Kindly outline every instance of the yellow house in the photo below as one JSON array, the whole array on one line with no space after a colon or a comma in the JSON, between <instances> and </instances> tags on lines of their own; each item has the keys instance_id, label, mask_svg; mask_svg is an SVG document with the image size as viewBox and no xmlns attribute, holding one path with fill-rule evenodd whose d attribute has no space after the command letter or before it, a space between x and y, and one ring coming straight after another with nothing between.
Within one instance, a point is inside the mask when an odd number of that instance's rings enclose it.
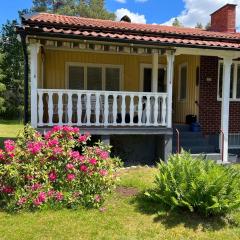
<instances>
[{"instance_id":1,"label":"yellow house","mask_svg":"<svg viewBox=\"0 0 240 240\"><path fill-rule=\"evenodd\" d=\"M197 29L183 28L144 24L137 24L123 21L117 22L112 21L41 13L31 15L27 15L22 18L22 24L17 30L21 37L25 53L25 122L28 122L28 71L27 67L29 60L31 73L31 122L32 126L42 131L54 125L72 125L80 127L84 131L88 131L92 134L101 136L105 141L109 141L113 136L113 143L125 136L125 143L117 143L127 148L141 139L136 138L131 141L131 137L142 136L143 143L149 140L152 156L156 158L160 156L165 160L172 151L172 137L176 126L181 130L181 124L185 124L186 118L191 121L199 120L203 134L207 136L218 135L218 131L222 130L222 146L223 160L228 161L229 111L232 84L235 86L233 93L236 99L238 98L240 80L240 68L237 60L240 56L240 34L236 32L236 27L229 24L229 18L235 19L235 5L227 4L212 15L212 22L211 31ZM215 103L216 117L219 113L219 123L211 122L211 112L206 113L206 106ZM231 66L234 66L235 74L232 78ZM27 53L27 46L31 52L29 57ZM223 17L224 21L219 22L219 17ZM216 128L211 130L210 124ZM233 13L226 15L225 11ZM218 104L222 105L221 111ZM211 91L216 88L216 92Z\"/></svg>"}]
</instances>

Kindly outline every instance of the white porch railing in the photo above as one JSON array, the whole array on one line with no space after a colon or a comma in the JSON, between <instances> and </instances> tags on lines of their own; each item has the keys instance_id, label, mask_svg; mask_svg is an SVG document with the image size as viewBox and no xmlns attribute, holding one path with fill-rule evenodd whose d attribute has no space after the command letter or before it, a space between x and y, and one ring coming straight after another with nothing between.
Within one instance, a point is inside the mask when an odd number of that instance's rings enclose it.
<instances>
[{"instance_id":1,"label":"white porch railing","mask_svg":"<svg viewBox=\"0 0 240 240\"><path fill-rule=\"evenodd\" d=\"M167 93L159 93L127 92L104 91L70 90L48 89L37 89L37 126L69 125L82 126L167 126Z\"/></svg>"}]
</instances>

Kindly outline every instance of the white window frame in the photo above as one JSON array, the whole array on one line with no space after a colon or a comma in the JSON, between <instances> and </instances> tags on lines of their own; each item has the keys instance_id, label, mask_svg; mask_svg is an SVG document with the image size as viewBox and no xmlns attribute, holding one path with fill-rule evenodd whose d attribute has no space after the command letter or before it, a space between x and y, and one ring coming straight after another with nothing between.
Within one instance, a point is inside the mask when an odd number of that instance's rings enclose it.
<instances>
[{"instance_id":1,"label":"white window frame","mask_svg":"<svg viewBox=\"0 0 240 240\"><path fill-rule=\"evenodd\" d=\"M140 80L139 91L142 92L143 92L144 84L144 69L147 68L152 69L152 64L148 64L142 63L140 65ZM165 71L164 82L166 85L167 81L167 66L163 64L158 64L158 69L164 69Z\"/></svg>"},{"instance_id":2,"label":"white window frame","mask_svg":"<svg viewBox=\"0 0 240 240\"><path fill-rule=\"evenodd\" d=\"M124 77L123 76L124 70L124 66L122 65L104 64L87 63L71 62L66 62L65 67L65 83L66 89L69 89L69 67L83 67L84 69L84 90L87 90L87 68L90 67L94 67L101 68L102 70L102 90L103 92L106 88L106 68L118 68L120 71L120 78L119 87L119 91L122 91L124 87L124 83L123 81ZM89 91L91 91L90 89Z\"/></svg>"},{"instance_id":3,"label":"white window frame","mask_svg":"<svg viewBox=\"0 0 240 240\"><path fill-rule=\"evenodd\" d=\"M185 102L187 100L188 94L187 88L188 84L188 64L186 61L185 63L181 63L179 66L178 73L179 79L178 84L179 82L178 91L178 101L181 102ZM182 99L180 98L181 90L182 79L181 78L181 71L183 67L186 67L187 68L186 79L186 95L184 99Z\"/></svg>"},{"instance_id":4,"label":"white window frame","mask_svg":"<svg viewBox=\"0 0 240 240\"><path fill-rule=\"evenodd\" d=\"M238 65L240 65L240 61L233 61L234 68L233 85L233 97L228 99L231 101L235 101L236 102L240 101L240 98L236 98L237 90L237 75ZM222 101L222 97L221 99L219 95L219 90L220 84L219 86L220 80L220 65L223 64L223 60L220 60L218 63L218 80L217 95L217 99L218 101Z\"/></svg>"}]
</instances>

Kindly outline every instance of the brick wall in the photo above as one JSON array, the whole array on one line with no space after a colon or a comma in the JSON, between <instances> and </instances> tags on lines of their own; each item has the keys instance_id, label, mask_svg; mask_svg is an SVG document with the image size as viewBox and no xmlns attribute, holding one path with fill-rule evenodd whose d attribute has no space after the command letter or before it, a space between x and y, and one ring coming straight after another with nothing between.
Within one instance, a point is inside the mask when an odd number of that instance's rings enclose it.
<instances>
[{"instance_id":1,"label":"brick wall","mask_svg":"<svg viewBox=\"0 0 240 240\"><path fill-rule=\"evenodd\" d=\"M210 57L202 56L200 60L200 75L199 110L199 121L202 127L204 134L209 135L218 133L221 127L221 102L217 100L218 75L218 58L214 57ZM229 126L230 130L230 133L240 132L240 102L230 102L230 122ZM206 78L211 78L211 81L207 81Z\"/></svg>"},{"instance_id":2,"label":"brick wall","mask_svg":"<svg viewBox=\"0 0 240 240\"><path fill-rule=\"evenodd\" d=\"M211 15L211 30L213 31L224 32L228 32L232 33L236 32L236 5L232 4L227 4L215 12Z\"/></svg>"}]
</instances>

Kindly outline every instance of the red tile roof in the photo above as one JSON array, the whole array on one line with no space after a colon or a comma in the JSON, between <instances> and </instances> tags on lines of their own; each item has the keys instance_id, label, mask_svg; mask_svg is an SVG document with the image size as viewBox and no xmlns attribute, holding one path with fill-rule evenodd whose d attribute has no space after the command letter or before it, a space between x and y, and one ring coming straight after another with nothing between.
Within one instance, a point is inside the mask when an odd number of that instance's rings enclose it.
<instances>
[{"instance_id":1,"label":"red tile roof","mask_svg":"<svg viewBox=\"0 0 240 240\"><path fill-rule=\"evenodd\" d=\"M148 42L148 44L156 44L192 46L233 49L240 50L240 33L228 33L208 31L194 28L187 28L167 26L146 24L142 24L122 22L86 18L52 14L46 13L39 13L29 16L24 16L22 20L22 28L29 34L34 33L35 35L44 33L55 34L66 36L72 35L73 37L92 38L94 39L122 41Z\"/></svg>"}]
</instances>

